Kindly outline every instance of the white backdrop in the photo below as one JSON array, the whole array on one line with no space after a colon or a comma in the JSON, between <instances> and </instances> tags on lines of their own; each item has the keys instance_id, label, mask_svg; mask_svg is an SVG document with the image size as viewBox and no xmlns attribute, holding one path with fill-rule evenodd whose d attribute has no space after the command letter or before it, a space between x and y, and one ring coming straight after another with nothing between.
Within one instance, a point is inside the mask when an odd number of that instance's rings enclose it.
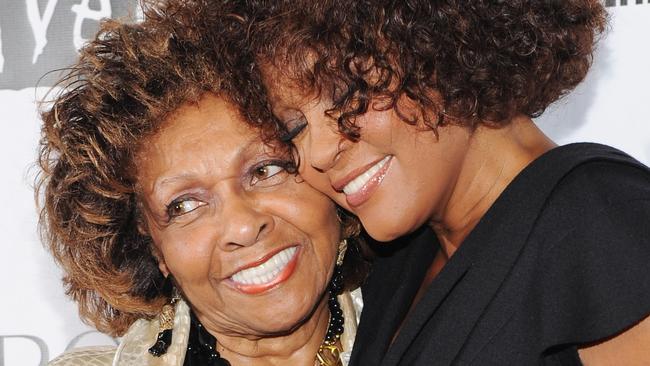
<instances>
[{"instance_id":1,"label":"white backdrop","mask_svg":"<svg viewBox=\"0 0 650 366\"><path fill-rule=\"evenodd\" d=\"M36 214L33 197L33 183L36 170L33 163L36 157L40 124L36 111L35 101L47 91L48 81L41 81L42 88L35 88L36 81L47 69L68 65L74 56L74 48L95 30L98 16L124 15L131 11L124 1L94 0L92 10L88 0L0 0L0 129L0 189L3 193L0 197L0 366L42 365L72 345L109 344L114 340L96 333L85 333L93 330L78 320L76 306L65 297L60 282L61 274L40 244L36 230ZM648 90L650 83L650 0L621 0L607 0L612 18L611 29L600 44L593 67L586 81L569 96L552 106L537 122L556 141L561 144L578 141L591 141L609 144L624 150L646 164L650 164L650 94ZM57 50L65 51L59 61L56 54ZM14 27L23 26L23 30L18 33Z\"/></svg>"}]
</instances>

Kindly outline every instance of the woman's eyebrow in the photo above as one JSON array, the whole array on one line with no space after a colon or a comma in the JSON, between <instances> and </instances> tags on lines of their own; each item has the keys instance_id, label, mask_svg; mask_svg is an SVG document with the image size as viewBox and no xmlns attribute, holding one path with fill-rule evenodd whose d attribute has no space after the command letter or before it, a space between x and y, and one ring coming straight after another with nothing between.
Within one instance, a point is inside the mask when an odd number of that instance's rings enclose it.
<instances>
[{"instance_id":1,"label":"woman's eyebrow","mask_svg":"<svg viewBox=\"0 0 650 366\"><path fill-rule=\"evenodd\" d=\"M154 182L153 189L155 191L164 186L176 183L180 181L185 181L190 180L196 176L196 174L187 172L188 173L182 173L178 175L160 177Z\"/></svg>"},{"instance_id":2,"label":"woman's eyebrow","mask_svg":"<svg viewBox=\"0 0 650 366\"><path fill-rule=\"evenodd\" d=\"M155 180L152 186L152 192L158 192L166 186L180 183L192 180L199 176L199 173L192 171L184 171L176 174L167 175L163 174ZM235 159L232 160L240 162L257 153L264 151L263 147L264 143L258 138L252 138L236 148L234 153Z\"/></svg>"}]
</instances>

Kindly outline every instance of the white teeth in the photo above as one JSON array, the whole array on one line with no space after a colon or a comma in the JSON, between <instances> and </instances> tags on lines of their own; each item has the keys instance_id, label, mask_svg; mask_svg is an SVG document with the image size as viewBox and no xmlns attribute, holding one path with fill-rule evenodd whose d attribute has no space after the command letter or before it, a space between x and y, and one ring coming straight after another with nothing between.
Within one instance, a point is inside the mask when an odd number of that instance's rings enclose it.
<instances>
[{"instance_id":1,"label":"white teeth","mask_svg":"<svg viewBox=\"0 0 650 366\"><path fill-rule=\"evenodd\" d=\"M247 285L259 285L271 282L274 279L279 275L289 262L297 250L297 247L290 247L279 252L260 265L242 270L232 275L231 278L234 282Z\"/></svg>"},{"instance_id":2,"label":"white teeth","mask_svg":"<svg viewBox=\"0 0 650 366\"><path fill-rule=\"evenodd\" d=\"M378 162L370 168L365 172L354 179L350 182L343 188L343 192L347 195L356 194L364 185L368 183L373 176L384 166L391 157L390 155L384 158Z\"/></svg>"}]
</instances>

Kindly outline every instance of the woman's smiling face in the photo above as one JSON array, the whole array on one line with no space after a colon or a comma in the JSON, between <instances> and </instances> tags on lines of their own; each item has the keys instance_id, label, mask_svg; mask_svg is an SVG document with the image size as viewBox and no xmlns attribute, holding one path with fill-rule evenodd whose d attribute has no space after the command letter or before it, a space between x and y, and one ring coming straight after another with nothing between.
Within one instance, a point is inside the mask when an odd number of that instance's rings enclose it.
<instances>
[{"instance_id":1,"label":"woman's smiling face","mask_svg":"<svg viewBox=\"0 0 650 366\"><path fill-rule=\"evenodd\" d=\"M431 129L423 125L410 125L400 118L394 109L382 110L381 105L378 101L364 114L356 118L355 124L359 129L360 137L354 142L339 134L335 120L327 116L326 111L333 106L329 99L303 97L305 92L296 87L275 84L268 73L266 79L274 113L285 125L300 157L300 174L309 183L358 217L369 235L380 241L388 241L409 233L426 223L436 219L445 209L458 178L468 149L471 135L469 128L452 125L438 127L438 138ZM402 100L400 111L412 114L419 110L411 101Z\"/></svg>"},{"instance_id":2,"label":"woman's smiling face","mask_svg":"<svg viewBox=\"0 0 650 366\"><path fill-rule=\"evenodd\" d=\"M289 331L309 316L317 305L324 306L326 288L333 269L340 229L333 202L286 170L290 162L287 157L261 142L258 132L249 128L231 105L215 95L206 95L198 103L182 106L164 122L162 129L146 141L136 156L138 185L145 212L146 229L153 239L163 273L172 275L199 318L207 328L223 334L252 338Z\"/></svg>"}]
</instances>

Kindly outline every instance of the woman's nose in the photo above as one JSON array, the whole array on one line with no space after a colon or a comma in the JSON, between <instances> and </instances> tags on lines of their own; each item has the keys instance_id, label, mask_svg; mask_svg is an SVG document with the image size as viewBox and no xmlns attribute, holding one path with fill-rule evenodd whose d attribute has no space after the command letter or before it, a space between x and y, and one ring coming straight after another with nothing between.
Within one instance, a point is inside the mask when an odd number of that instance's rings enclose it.
<instances>
[{"instance_id":1,"label":"woman's nose","mask_svg":"<svg viewBox=\"0 0 650 366\"><path fill-rule=\"evenodd\" d=\"M235 250L241 247L251 246L264 239L267 234L273 231L274 227L274 221L272 216L265 212L257 200L250 197L246 197L242 194L236 195L225 200L219 220L221 221L218 225L222 226L221 234L219 241L222 249L228 251Z\"/></svg>"},{"instance_id":2,"label":"woman's nose","mask_svg":"<svg viewBox=\"0 0 650 366\"><path fill-rule=\"evenodd\" d=\"M308 141L305 150L306 157L310 166L317 171L322 173L327 171L334 166L342 150L343 144L345 144L345 138L338 130L335 122L333 123L317 123L310 125Z\"/></svg>"}]
</instances>

